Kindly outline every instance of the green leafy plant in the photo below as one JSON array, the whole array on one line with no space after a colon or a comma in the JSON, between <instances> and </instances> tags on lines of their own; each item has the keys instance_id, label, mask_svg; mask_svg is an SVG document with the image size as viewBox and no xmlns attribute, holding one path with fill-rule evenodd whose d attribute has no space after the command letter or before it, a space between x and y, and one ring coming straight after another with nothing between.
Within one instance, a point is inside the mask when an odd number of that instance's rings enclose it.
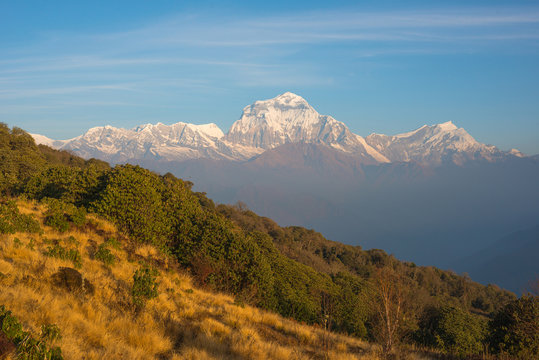
<instances>
[{"instance_id":1,"label":"green leafy plant","mask_svg":"<svg viewBox=\"0 0 539 360\"><path fill-rule=\"evenodd\" d=\"M148 266L144 266L136 271L133 276L133 286L131 292L133 302L136 308L139 309L143 308L147 300L158 297L158 290L157 292L158 284L156 281L156 279L159 274L157 270L153 268Z\"/></svg>"},{"instance_id":2,"label":"green leafy plant","mask_svg":"<svg viewBox=\"0 0 539 360\"><path fill-rule=\"evenodd\" d=\"M13 201L0 201L0 234L13 234L17 232L39 233L42 231L38 223L32 215L21 214L15 202Z\"/></svg>"},{"instance_id":3,"label":"green leafy plant","mask_svg":"<svg viewBox=\"0 0 539 360\"><path fill-rule=\"evenodd\" d=\"M54 324L43 325L41 329L41 334L39 339L34 338L31 333L23 330L22 326L16 317L2 305L0 305L0 329L15 345L17 349L17 359L26 360L63 360L61 349L53 344L55 341L61 338L60 329Z\"/></svg>"},{"instance_id":4,"label":"green leafy plant","mask_svg":"<svg viewBox=\"0 0 539 360\"><path fill-rule=\"evenodd\" d=\"M86 211L82 208L78 208L72 204L66 203L56 199L46 199L49 208L45 213L45 224L60 232L66 232L72 227L82 227L86 222Z\"/></svg>"},{"instance_id":5,"label":"green leafy plant","mask_svg":"<svg viewBox=\"0 0 539 360\"><path fill-rule=\"evenodd\" d=\"M108 238L105 240L105 244L108 246L110 246L115 249L121 249L121 245L119 241L115 238Z\"/></svg>"},{"instance_id":6,"label":"green leafy plant","mask_svg":"<svg viewBox=\"0 0 539 360\"><path fill-rule=\"evenodd\" d=\"M49 324L45 325L42 325L41 330L41 339L49 343L53 343L56 341L61 339L61 334L60 330L58 326L54 324Z\"/></svg>"},{"instance_id":7,"label":"green leafy plant","mask_svg":"<svg viewBox=\"0 0 539 360\"><path fill-rule=\"evenodd\" d=\"M26 244L26 248L30 249L31 250L35 250L35 240L34 238L30 238L30 239L27 245Z\"/></svg>"},{"instance_id":8,"label":"green leafy plant","mask_svg":"<svg viewBox=\"0 0 539 360\"><path fill-rule=\"evenodd\" d=\"M109 249L107 249L107 243L102 243L98 248L98 249L94 255L95 259L102 261L105 265L109 266L113 265L116 259Z\"/></svg>"},{"instance_id":9,"label":"green leafy plant","mask_svg":"<svg viewBox=\"0 0 539 360\"><path fill-rule=\"evenodd\" d=\"M51 257L58 258L63 260L67 260L71 261L76 268L82 268L82 258L80 252L76 249L68 249L64 247L57 243L52 246L49 246L44 254L45 255Z\"/></svg>"},{"instance_id":10,"label":"green leafy plant","mask_svg":"<svg viewBox=\"0 0 539 360\"><path fill-rule=\"evenodd\" d=\"M523 359L535 359L539 358L539 297L528 294L508 304L497 312L489 324L490 332L489 341L491 349L494 353L508 354Z\"/></svg>"},{"instance_id":11,"label":"green leafy plant","mask_svg":"<svg viewBox=\"0 0 539 360\"><path fill-rule=\"evenodd\" d=\"M452 306L443 306L439 308L431 308L426 311L420 324L420 328L416 335L420 343L440 349L443 353L447 353L463 357L473 354L480 354L483 350L483 345L486 333L486 321L481 318L463 310Z\"/></svg>"}]
</instances>

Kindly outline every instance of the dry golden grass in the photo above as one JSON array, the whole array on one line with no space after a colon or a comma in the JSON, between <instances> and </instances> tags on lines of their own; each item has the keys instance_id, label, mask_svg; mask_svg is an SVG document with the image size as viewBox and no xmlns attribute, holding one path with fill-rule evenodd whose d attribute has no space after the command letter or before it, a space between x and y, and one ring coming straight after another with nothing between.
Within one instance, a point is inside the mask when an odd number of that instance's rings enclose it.
<instances>
[{"instance_id":1,"label":"dry golden grass","mask_svg":"<svg viewBox=\"0 0 539 360\"><path fill-rule=\"evenodd\" d=\"M58 343L66 359L297 359L377 359L377 348L360 340L336 334L326 334L320 329L304 325L268 312L248 306L238 306L232 297L197 289L188 275L168 267L168 261L152 246L140 246L131 254L124 249L110 249L117 259L114 265L107 267L101 262L92 258L96 248L109 237L120 238L115 227L104 220L91 217L98 231L78 231L58 233L43 224L43 207L35 203L19 201L20 212L34 215L40 221L44 231L42 235L17 233L13 235L0 235L0 274L0 304L6 305L23 324L25 328L38 334L42 324L55 323L61 328L62 338ZM61 266L73 267L71 262L43 256L48 246L43 239L64 239L74 236L77 242L69 245L78 249L82 255L81 274L96 287L93 296L68 292L54 286L51 279ZM139 260L160 264L159 296L148 302L144 310L135 314L130 295L133 273L140 267ZM330 338L327 350L321 346L323 337ZM34 247L29 246L33 238Z\"/></svg>"}]
</instances>

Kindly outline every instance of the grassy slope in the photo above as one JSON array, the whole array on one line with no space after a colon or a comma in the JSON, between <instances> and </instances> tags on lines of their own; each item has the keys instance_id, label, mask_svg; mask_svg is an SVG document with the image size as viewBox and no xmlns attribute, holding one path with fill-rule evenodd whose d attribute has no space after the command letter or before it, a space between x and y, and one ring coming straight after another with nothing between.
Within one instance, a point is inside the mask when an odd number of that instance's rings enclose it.
<instances>
[{"instance_id":1,"label":"grassy slope","mask_svg":"<svg viewBox=\"0 0 539 360\"><path fill-rule=\"evenodd\" d=\"M327 333L320 329L300 324L252 307L237 305L232 297L194 288L190 277L180 271L151 246L133 247L128 239L122 242L124 249L110 249L118 260L110 268L91 257L97 247L109 237L120 237L114 225L97 218L91 218L95 226L83 231L58 233L43 224L43 206L34 203L18 201L21 213L32 213L39 220L44 231L43 235L18 233L13 235L0 235L0 274L0 302L13 312L28 330L37 333L42 324L53 323L59 325L63 337L58 343L66 359L144 359L149 358L184 359L376 359L376 347L353 338ZM74 267L70 262L44 256L47 246L43 239L64 239L73 235L79 244L71 244L82 253L82 267L80 271L96 288L94 296L69 293L54 286L50 278L62 266ZM159 297L149 301L142 312L135 314L131 302L130 289L133 282L133 274L142 261L154 264L159 270ZM33 249L28 247L31 238L36 239ZM322 345L328 337L329 351Z\"/></svg>"}]
</instances>

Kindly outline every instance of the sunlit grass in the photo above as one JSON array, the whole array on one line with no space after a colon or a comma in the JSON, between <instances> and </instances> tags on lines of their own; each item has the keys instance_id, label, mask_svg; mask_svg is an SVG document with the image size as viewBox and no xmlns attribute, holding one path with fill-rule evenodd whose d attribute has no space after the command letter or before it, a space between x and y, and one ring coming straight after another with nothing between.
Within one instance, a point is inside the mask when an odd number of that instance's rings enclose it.
<instances>
[{"instance_id":1,"label":"sunlit grass","mask_svg":"<svg viewBox=\"0 0 539 360\"><path fill-rule=\"evenodd\" d=\"M360 340L336 334L329 334L330 346L326 349L320 345L324 330L302 324L250 306L239 306L231 296L196 289L189 275L168 269L168 261L152 246L138 246L132 255L128 253L126 243L121 249L109 248L117 260L110 267L93 257L94 250L109 238L124 238L112 224L92 216L91 220L99 231L78 230L59 233L43 225L43 206L35 203L19 201L20 212L34 215L41 223L43 234L18 234L0 236L0 296L0 304L6 305L29 331L39 333L40 325L54 323L61 329L62 337L58 343L66 359L261 359L377 359L376 348ZM95 294L70 293L54 286L52 277L60 267L74 267L70 261L44 256L48 245L44 239L65 239L71 236L77 240L68 245L75 248L82 254L82 267L78 271L95 286ZM140 266L139 262L148 262L157 267L160 273L157 298L149 300L142 311L136 312L130 294L134 273Z\"/></svg>"}]
</instances>

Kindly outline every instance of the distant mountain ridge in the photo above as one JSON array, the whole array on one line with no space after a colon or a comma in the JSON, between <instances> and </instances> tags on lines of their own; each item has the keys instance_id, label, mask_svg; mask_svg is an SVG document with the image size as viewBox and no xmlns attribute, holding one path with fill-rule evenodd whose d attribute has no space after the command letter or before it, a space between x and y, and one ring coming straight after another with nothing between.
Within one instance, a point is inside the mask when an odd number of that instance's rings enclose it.
<instances>
[{"instance_id":1,"label":"distant mountain ridge","mask_svg":"<svg viewBox=\"0 0 539 360\"><path fill-rule=\"evenodd\" d=\"M92 128L84 134L69 140L53 140L38 134L32 134L36 142L60 149L69 150L85 158L95 157L114 163L120 163L136 160L151 160L180 161L196 159L243 161L252 159L268 150L284 145L306 143L321 144L350 155L363 164L377 164L414 161L422 164L436 165L448 160L459 165L468 160L482 159L490 161L506 157L523 156L518 150L504 152L491 145L486 145L478 142L462 128L458 128L451 122L430 126L425 125L411 132L392 136L372 134L365 138L351 132L345 124L327 115L321 115L303 98L289 91L272 99L259 101L245 107L241 117L234 123L226 134L214 123L198 125L181 122L172 125L156 124L145 124L129 130L107 126Z\"/></svg>"}]
</instances>

